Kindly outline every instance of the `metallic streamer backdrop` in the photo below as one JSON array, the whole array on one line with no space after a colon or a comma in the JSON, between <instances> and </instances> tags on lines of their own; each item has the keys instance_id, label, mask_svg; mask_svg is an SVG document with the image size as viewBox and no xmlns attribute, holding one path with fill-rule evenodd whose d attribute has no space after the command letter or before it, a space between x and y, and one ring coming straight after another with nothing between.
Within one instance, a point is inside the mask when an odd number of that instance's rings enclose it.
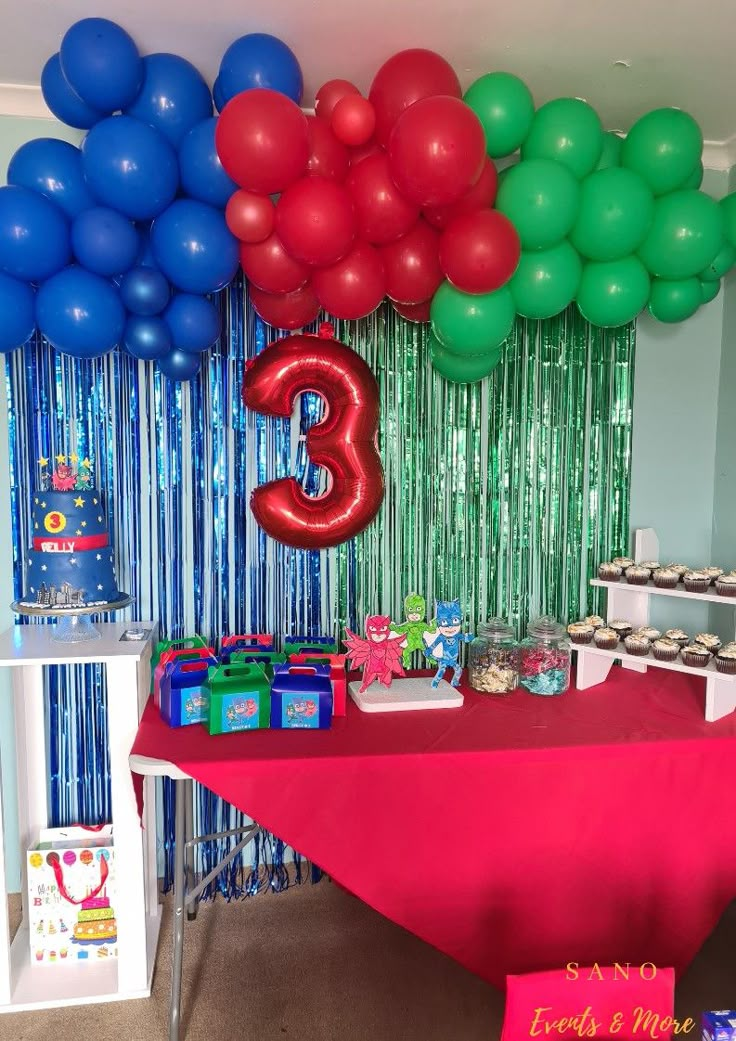
<instances>
[{"instance_id":1,"label":"metallic streamer backdrop","mask_svg":"<svg viewBox=\"0 0 736 1041\"><path fill-rule=\"evenodd\" d=\"M586 582L599 560L627 549L635 326L612 330L590 328L574 307L547 322L518 321L495 373L479 384L462 387L442 380L428 362L427 327L407 323L387 305L360 323L335 323L335 336L359 351L377 375L381 394L380 449L386 476L386 499L376 522L363 534L332 552L297 551L274 543L259 530L248 509L249 493L260 483L293 473L314 494L325 479L306 457L303 434L322 415L320 398L304 394L292 422L246 413L240 397L244 361L265 347L273 333L254 315L240 281L220 295L225 326L220 343L204 359L202 376L190 384L172 385L148 365L119 352L88 363L58 355L39 338L9 357L7 384L11 446L11 500L16 593L20 591L29 538L31 493L37 458L74 450L91 455L105 498L122 589L136 597L133 618L159 618L163 632L175 638L195 631L211 639L230 632L339 632L345 624L359 627L366 612L401 614L403 595L414 589L431 599L460 597L471 625L495 613L509 618L521 636L528 618L545 611L565 620L599 607ZM109 818L104 674L96 666L70 670L48 669L48 739L53 824ZM248 869L237 860L218 886L227 896L284 886L283 843L267 840ZM240 816L213 795L198 792L198 824L210 831L234 826ZM171 867L172 797L163 787L165 874ZM202 866L212 866L221 849L203 849Z\"/></svg>"}]
</instances>

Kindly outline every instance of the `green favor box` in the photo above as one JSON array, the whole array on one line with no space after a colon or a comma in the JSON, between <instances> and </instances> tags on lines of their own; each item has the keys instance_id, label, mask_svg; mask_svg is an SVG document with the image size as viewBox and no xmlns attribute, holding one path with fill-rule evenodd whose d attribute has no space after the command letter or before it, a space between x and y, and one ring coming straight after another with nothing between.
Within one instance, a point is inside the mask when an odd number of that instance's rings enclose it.
<instances>
[{"instance_id":1,"label":"green favor box","mask_svg":"<svg viewBox=\"0 0 736 1041\"><path fill-rule=\"evenodd\" d=\"M271 651L240 650L232 653L230 660L233 663L253 663L260 666L270 683L273 679L275 665L284 663L287 661L285 654Z\"/></svg>"},{"instance_id":2,"label":"green favor box","mask_svg":"<svg viewBox=\"0 0 736 1041\"><path fill-rule=\"evenodd\" d=\"M261 665L251 662L235 662L210 669L206 686L209 697L209 717L208 728L211 735L237 732L250 729L268 728L270 724L270 684Z\"/></svg>"}]
</instances>

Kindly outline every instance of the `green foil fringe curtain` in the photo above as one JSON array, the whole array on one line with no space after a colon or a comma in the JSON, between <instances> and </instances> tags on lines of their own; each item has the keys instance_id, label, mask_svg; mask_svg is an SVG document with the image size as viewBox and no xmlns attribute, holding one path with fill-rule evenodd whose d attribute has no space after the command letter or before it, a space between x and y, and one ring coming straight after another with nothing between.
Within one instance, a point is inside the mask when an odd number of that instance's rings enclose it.
<instances>
[{"instance_id":1,"label":"green foil fringe curtain","mask_svg":"<svg viewBox=\"0 0 736 1041\"><path fill-rule=\"evenodd\" d=\"M8 357L7 382L11 446L11 507L16 594L20 592L30 533L31 488L38 458L76 449L91 455L106 501L121 587L136 597L134 618L158 618L164 635L181 636L195 631L212 640L228 632L340 632L345 624L361 627L366 614L379 611L401 617L403 596L414 589L431 600L460 597L470 626L495 613L509 618L522 636L529 617L545 612L567 621L599 606L587 582L600 560L627 549L635 327L601 331L588 325L574 308L547 322L518 321L493 376L471 387L447 383L430 367L426 327L405 322L387 305L358 323L335 323L335 335L363 355L378 377L381 397L380 450L386 477L386 498L376 523L350 543L327 552L310 553L279 546L258 530L247 503L256 484L293 473L314 493L324 477L306 458L303 434L322 414L319 398L305 394L291 423L245 412L240 393L245 360L264 348L272 333L251 311L241 282L222 294L223 338L204 360L202 376L189 385L171 384L148 365L121 353L83 363L55 354L40 338ZM98 821L109 816L105 675L96 666L70 670L46 669L51 824ZM217 888L229 897L287 885L283 842L268 839L252 864L236 858ZM195 826L207 833L239 824L241 815L203 789L197 794ZM171 878L173 817L170 785L162 786L164 874ZM201 867L207 871L226 849L212 844L201 849Z\"/></svg>"}]
</instances>

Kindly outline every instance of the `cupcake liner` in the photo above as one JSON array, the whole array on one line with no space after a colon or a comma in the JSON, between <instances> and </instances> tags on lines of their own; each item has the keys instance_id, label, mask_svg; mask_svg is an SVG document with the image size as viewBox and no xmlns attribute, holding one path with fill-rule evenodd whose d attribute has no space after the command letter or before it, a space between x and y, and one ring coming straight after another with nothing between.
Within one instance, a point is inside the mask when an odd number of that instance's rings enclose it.
<instances>
[{"instance_id":1,"label":"cupcake liner","mask_svg":"<svg viewBox=\"0 0 736 1041\"><path fill-rule=\"evenodd\" d=\"M604 640L596 640L596 646L601 649L610 649L612 650L618 648L618 640L611 638Z\"/></svg>"},{"instance_id":2,"label":"cupcake liner","mask_svg":"<svg viewBox=\"0 0 736 1041\"><path fill-rule=\"evenodd\" d=\"M659 649L653 649L654 658L660 661L670 662L676 660L679 652L678 649L664 651Z\"/></svg>"},{"instance_id":3,"label":"cupcake liner","mask_svg":"<svg viewBox=\"0 0 736 1041\"><path fill-rule=\"evenodd\" d=\"M634 656L647 656L649 652L649 647L643 647L630 648L625 645L625 649L627 654Z\"/></svg>"},{"instance_id":4,"label":"cupcake liner","mask_svg":"<svg viewBox=\"0 0 736 1041\"><path fill-rule=\"evenodd\" d=\"M637 576L631 577L627 576L626 580L628 584L635 585L647 585L649 580L649 576Z\"/></svg>"},{"instance_id":5,"label":"cupcake liner","mask_svg":"<svg viewBox=\"0 0 736 1041\"><path fill-rule=\"evenodd\" d=\"M593 639L593 635L592 631L590 634L579 634L573 635L568 633L569 638L573 644L589 644Z\"/></svg>"},{"instance_id":6,"label":"cupcake liner","mask_svg":"<svg viewBox=\"0 0 736 1041\"><path fill-rule=\"evenodd\" d=\"M719 673L731 675L736 674L736 659L719 659L717 655L715 657L715 663L716 669Z\"/></svg>"},{"instance_id":7,"label":"cupcake liner","mask_svg":"<svg viewBox=\"0 0 736 1041\"><path fill-rule=\"evenodd\" d=\"M709 658L704 655L698 655L683 651L681 654L681 658L684 664L690 667L704 668L708 665Z\"/></svg>"},{"instance_id":8,"label":"cupcake liner","mask_svg":"<svg viewBox=\"0 0 736 1041\"><path fill-rule=\"evenodd\" d=\"M598 576L600 580L609 582L618 583L621 576L620 571L618 574L612 573L606 569L600 568L599 567Z\"/></svg>"},{"instance_id":9,"label":"cupcake liner","mask_svg":"<svg viewBox=\"0 0 736 1041\"><path fill-rule=\"evenodd\" d=\"M655 586L659 588L675 588L678 583L678 578L668 578L662 579L655 576L654 581Z\"/></svg>"},{"instance_id":10,"label":"cupcake liner","mask_svg":"<svg viewBox=\"0 0 736 1041\"><path fill-rule=\"evenodd\" d=\"M685 587L688 592L699 593L706 593L710 585L710 580L695 580L685 579L684 582Z\"/></svg>"},{"instance_id":11,"label":"cupcake liner","mask_svg":"<svg viewBox=\"0 0 736 1041\"><path fill-rule=\"evenodd\" d=\"M736 584L721 585L717 580L716 583L716 590L717 594L725 597L734 598L736 597Z\"/></svg>"}]
</instances>

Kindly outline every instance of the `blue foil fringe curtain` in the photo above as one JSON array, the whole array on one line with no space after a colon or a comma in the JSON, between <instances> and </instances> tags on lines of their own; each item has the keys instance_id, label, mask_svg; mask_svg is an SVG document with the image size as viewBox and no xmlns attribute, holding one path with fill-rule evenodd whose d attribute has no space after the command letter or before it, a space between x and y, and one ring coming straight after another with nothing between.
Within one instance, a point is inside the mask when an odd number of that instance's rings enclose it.
<instances>
[{"instance_id":1,"label":"blue foil fringe curtain","mask_svg":"<svg viewBox=\"0 0 736 1041\"><path fill-rule=\"evenodd\" d=\"M318 396L302 395L294 423L245 412L240 395L245 361L263 349L273 335L250 308L240 280L220 295L224 321L222 339L203 360L203 374L190 384L175 385L121 351L87 363L58 355L40 337L9 357L7 370L11 471L11 503L16 594L20 593L31 528L30 505L38 458L73 451L90 455L106 503L120 586L136 598L131 617L159 619L162 633L174 638L197 632L211 640L232 632L340 633L345 624L359 627L365 614L379 609L400 616L403 597L411 588L438 599L461 596L472 625L490 614L504 613L520 629L532 614L548 610L564 620L597 606L586 581L597 560L627 548L634 328L606 331L591 329L573 308L549 322L518 322L493 377L469 388L446 383L430 368L426 328L407 323L386 306L359 323L336 323L335 335L365 356L379 380L381 395L380 448L386 474L386 501L377 522L352 542L326 553L297 551L271 541L257 528L247 504L256 485L293 473L311 494L321 490L324 478L305 456L304 433L322 414ZM47 727L52 825L110 819L104 670L88 665L70 670L47 668ZM239 856L210 888L232 898L302 880L302 863L278 840L266 835L245 864ZM243 815L201 788L195 797L195 826L201 834L237 827ZM160 793L164 879L167 885L172 873L173 796L166 783ZM234 839L201 847L199 867L209 871ZM292 855L296 863L289 874L284 864Z\"/></svg>"}]
</instances>

